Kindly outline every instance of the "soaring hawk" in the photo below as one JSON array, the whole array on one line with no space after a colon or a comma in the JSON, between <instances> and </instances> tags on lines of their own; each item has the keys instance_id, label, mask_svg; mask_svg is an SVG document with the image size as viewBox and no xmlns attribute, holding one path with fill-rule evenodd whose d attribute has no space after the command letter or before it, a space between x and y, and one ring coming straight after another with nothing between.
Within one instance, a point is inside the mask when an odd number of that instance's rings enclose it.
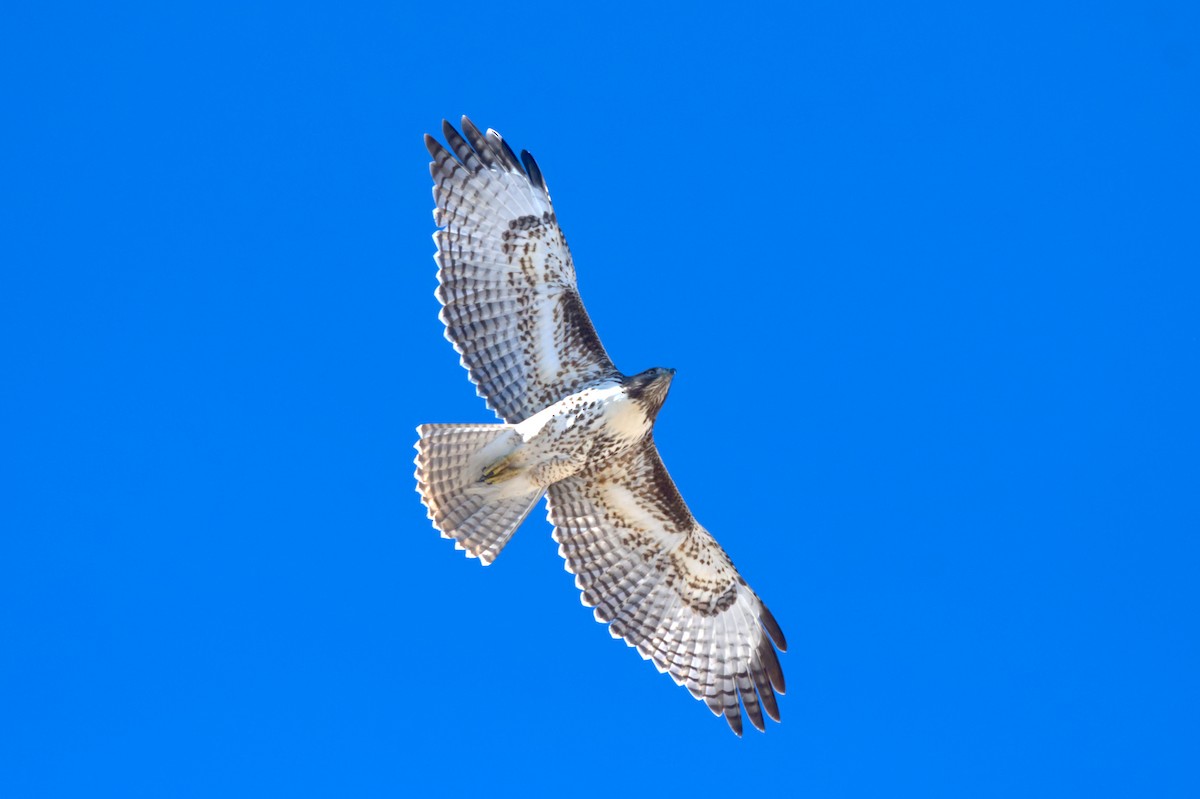
<instances>
[{"instance_id":1,"label":"soaring hawk","mask_svg":"<svg viewBox=\"0 0 1200 799\"><path fill-rule=\"evenodd\" d=\"M764 731L763 713L779 721L776 694L784 692L784 678L775 649L787 649L780 626L710 534L693 517L663 465L651 432L667 393L675 370L655 368L628 377L613 366L577 294L575 269L540 169L528 151L518 158L496 131L482 133L464 116L461 135L448 121L442 124L449 151L427 134L434 188L440 319L479 393L504 424L431 424L418 427L417 488L434 526L468 555L490 564L541 497L548 494L548 514L562 558L596 619L727 721L734 733L742 734L742 706L754 727Z\"/></svg>"}]
</instances>

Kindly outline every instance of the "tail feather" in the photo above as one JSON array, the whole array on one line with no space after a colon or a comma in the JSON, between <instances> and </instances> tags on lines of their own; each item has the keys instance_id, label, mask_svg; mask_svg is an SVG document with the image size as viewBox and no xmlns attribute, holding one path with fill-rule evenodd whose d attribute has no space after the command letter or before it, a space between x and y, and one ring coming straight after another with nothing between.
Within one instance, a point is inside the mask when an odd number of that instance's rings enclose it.
<instances>
[{"instance_id":1,"label":"tail feather","mask_svg":"<svg viewBox=\"0 0 1200 799\"><path fill-rule=\"evenodd\" d=\"M489 484L476 480L474 474L482 450L512 432L513 426L504 424L476 425L429 424L418 427L416 470L417 487L430 519L443 537L454 539L456 548L465 550L468 557L478 557L485 566L492 562L543 494L544 489L513 496L507 486Z\"/></svg>"}]
</instances>

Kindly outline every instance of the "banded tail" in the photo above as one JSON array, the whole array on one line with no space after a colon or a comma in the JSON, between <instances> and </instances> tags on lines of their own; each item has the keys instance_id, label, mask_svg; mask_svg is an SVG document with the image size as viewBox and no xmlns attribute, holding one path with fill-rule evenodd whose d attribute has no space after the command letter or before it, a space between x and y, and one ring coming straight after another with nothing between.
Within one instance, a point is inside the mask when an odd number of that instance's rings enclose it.
<instances>
[{"instance_id":1,"label":"banded tail","mask_svg":"<svg viewBox=\"0 0 1200 799\"><path fill-rule=\"evenodd\" d=\"M487 468L495 469L504 465L493 461L492 453L502 453L511 447L506 439L517 436L512 425L500 424L481 425L427 424L418 427L416 466L417 487L430 519L443 537L455 539L455 548L465 550L468 557L477 557L484 566L493 561L544 493L544 488L514 495L513 486L502 480L482 479Z\"/></svg>"}]
</instances>

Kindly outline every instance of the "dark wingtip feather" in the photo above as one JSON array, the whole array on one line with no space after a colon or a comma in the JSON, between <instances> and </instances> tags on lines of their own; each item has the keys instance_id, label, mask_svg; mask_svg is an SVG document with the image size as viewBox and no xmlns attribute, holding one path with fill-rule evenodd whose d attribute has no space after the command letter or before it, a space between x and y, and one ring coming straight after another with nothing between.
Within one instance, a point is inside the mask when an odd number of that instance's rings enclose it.
<instances>
[{"instance_id":1,"label":"dark wingtip feather","mask_svg":"<svg viewBox=\"0 0 1200 799\"><path fill-rule=\"evenodd\" d=\"M754 652L752 669L756 688L763 707L773 720L780 721L780 716L775 694L776 689L782 694L786 686L782 670L778 661L778 657L769 640L763 637Z\"/></svg>"},{"instance_id":2,"label":"dark wingtip feather","mask_svg":"<svg viewBox=\"0 0 1200 799\"><path fill-rule=\"evenodd\" d=\"M761 609L760 620L763 626L767 631L775 645L782 652L786 652L787 648L787 644L786 639L779 625L765 604L760 604Z\"/></svg>"},{"instance_id":3,"label":"dark wingtip feather","mask_svg":"<svg viewBox=\"0 0 1200 799\"><path fill-rule=\"evenodd\" d=\"M455 157L446 149L444 145L435 138L429 134L425 134L424 139L425 145L431 156L435 162L444 157L452 161L456 161ZM436 164L431 164L431 169L435 168Z\"/></svg>"},{"instance_id":4,"label":"dark wingtip feather","mask_svg":"<svg viewBox=\"0 0 1200 799\"><path fill-rule=\"evenodd\" d=\"M520 157L521 161L534 184L538 186L548 194L548 188L539 167L533 157L528 150L522 150Z\"/></svg>"},{"instance_id":5,"label":"dark wingtip feather","mask_svg":"<svg viewBox=\"0 0 1200 799\"><path fill-rule=\"evenodd\" d=\"M482 135L472 121L465 115L461 119L461 128L464 134L470 134L472 138L482 138Z\"/></svg>"},{"instance_id":6,"label":"dark wingtip feather","mask_svg":"<svg viewBox=\"0 0 1200 799\"><path fill-rule=\"evenodd\" d=\"M764 675L765 685L759 684L759 695L762 706L768 716L776 722L780 722L781 718L777 702L775 698L773 690L769 682L769 678Z\"/></svg>"},{"instance_id":7,"label":"dark wingtip feather","mask_svg":"<svg viewBox=\"0 0 1200 799\"><path fill-rule=\"evenodd\" d=\"M490 168L496 164L499 157L486 138L465 114L462 119L462 129L463 133L480 158L484 165Z\"/></svg>"},{"instance_id":8,"label":"dark wingtip feather","mask_svg":"<svg viewBox=\"0 0 1200 799\"><path fill-rule=\"evenodd\" d=\"M493 145L511 170L520 172L522 168L520 160L511 148L499 133L494 130L490 129L487 132L488 139Z\"/></svg>"},{"instance_id":9,"label":"dark wingtip feather","mask_svg":"<svg viewBox=\"0 0 1200 799\"><path fill-rule=\"evenodd\" d=\"M480 166L479 158L471 147L450 122L443 121L443 133L449 146L457 156L459 161L471 171L476 171Z\"/></svg>"},{"instance_id":10,"label":"dark wingtip feather","mask_svg":"<svg viewBox=\"0 0 1200 799\"><path fill-rule=\"evenodd\" d=\"M782 694L786 692L786 685L782 669L775 651L768 640L764 637L760 640L757 652L759 661L766 672L770 683L775 691Z\"/></svg>"},{"instance_id":11,"label":"dark wingtip feather","mask_svg":"<svg viewBox=\"0 0 1200 799\"><path fill-rule=\"evenodd\" d=\"M725 707L724 714L728 724L733 732L740 738L743 734L743 724L741 714L736 703L734 705Z\"/></svg>"},{"instance_id":12,"label":"dark wingtip feather","mask_svg":"<svg viewBox=\"0 0 1200 799\"><path fill-rule=\"evenodd\" d=\"M754 727L761 732L765 732L766 730L761 708L758 700L758 696L752 686L748 692L742 692L742 700L746 713Z\"/></svg>"}]
</instances>

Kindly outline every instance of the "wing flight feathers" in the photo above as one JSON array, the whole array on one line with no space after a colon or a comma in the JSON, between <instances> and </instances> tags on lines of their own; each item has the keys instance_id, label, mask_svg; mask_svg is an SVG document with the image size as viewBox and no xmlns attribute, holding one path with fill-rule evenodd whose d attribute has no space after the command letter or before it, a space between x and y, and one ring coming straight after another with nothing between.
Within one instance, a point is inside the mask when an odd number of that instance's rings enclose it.
<instances>
[{"instance_id":1,"label":"wing flight feathers","mask_svg":"<svg viewBox=\"0 0 1200 799\"><path fill-rule=\"evenodd\" d=\"M524 152L520 161L496 131L482 132L464 116L461 135L448 121L442 125L447 147L428 135L425 140L432 159L429 169L434 180L435 222L444 228L436 233L440 313L447 334L480 394L502 419L514 424L595 380L618 374L599 339L579 297L572 257L556 218L545 181L533 158Z\"/></svg>"}]
</instances>

